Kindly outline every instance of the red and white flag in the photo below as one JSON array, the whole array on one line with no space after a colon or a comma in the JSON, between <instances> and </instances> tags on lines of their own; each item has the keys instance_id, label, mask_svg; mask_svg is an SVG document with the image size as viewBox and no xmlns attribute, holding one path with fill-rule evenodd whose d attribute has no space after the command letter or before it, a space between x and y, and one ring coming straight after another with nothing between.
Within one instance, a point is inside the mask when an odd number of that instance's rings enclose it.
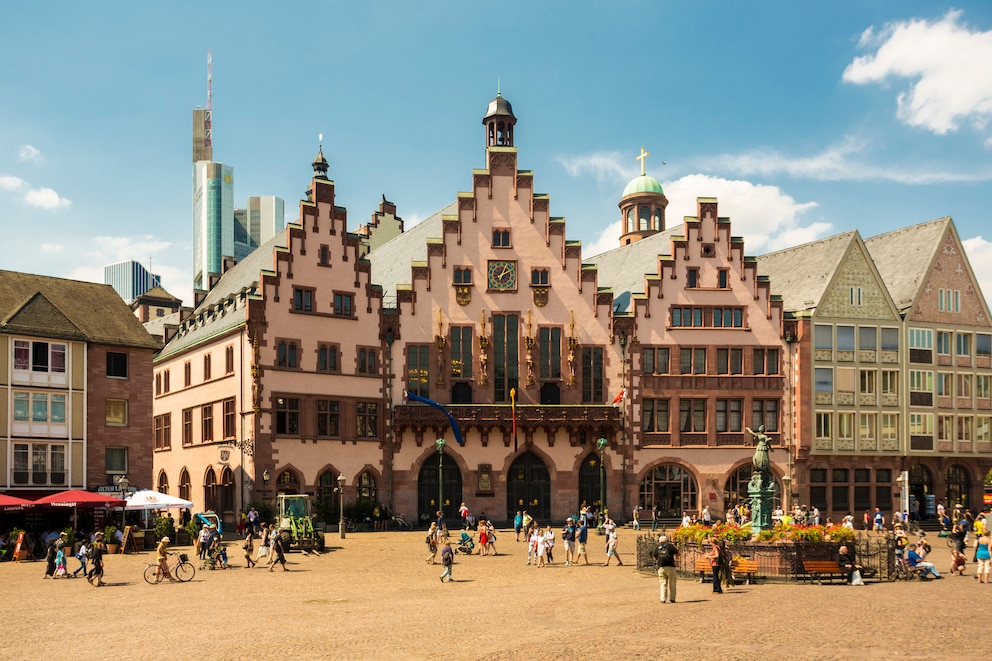
<instances>
[{"instance_id":1,"label":"red and white flag","mask_svg":"<svg viewBox=\"0 0 992 661\"><path fill-rule=\"evenodd\" d=\"M617 405L621 402L626 399L626 388L623 386L615 397L612 403L613 405Z\"/></svg>"}]
</instances>

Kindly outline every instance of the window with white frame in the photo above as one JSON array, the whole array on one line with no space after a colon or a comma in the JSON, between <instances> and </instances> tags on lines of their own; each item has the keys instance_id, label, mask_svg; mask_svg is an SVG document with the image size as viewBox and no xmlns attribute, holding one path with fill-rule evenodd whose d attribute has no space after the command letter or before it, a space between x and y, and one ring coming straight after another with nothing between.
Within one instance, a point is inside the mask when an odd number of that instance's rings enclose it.
<instances>
[{"instance_id":1,"label":"window with white frame","mask_svg":"<svg viewBox=\"0 0 992 661\"><path fill-rule=\"evenodd\" d=\"M957 333L955 337L956 351L956 355L959 357L971 357L971 334L965 333Z\"/></svg>"},{"instance_id":2,"label":"window with white frame","mask_svg":"<svg viewBox=\"0 0 992 661\"><path fill-rule=\"evenodd\" d=\"M882 394L898 395L899 390L898 385L900 372L896 370L883 370L881 374L882 380L881 389L882 387Z\"/></svg>"},{"instance_id":3,"label":"window with white frame","mask_svg":"<svg viewBox=\"0 0 992 661\"><path fill-rule=\"evenodd\" d=\"M954 430L954 417L951 415L937 415L937 436L938 440L948 441L952 439Z\"/></svg>"},{"instance_id":4,"label":"window with white frame","mask_svg":"<svg viewBox=\"0 0 992 661\"><path fill-rule=\"evenodd\" d=\"M837 412L837 437L843 439L854 439L854 412Z\"/></svg>"},{"instance_id":5,"label":"window with white frame","mask_svg":"<svg viewBox=\"0 0 992 661\"><path fill-rule=\"evenodd\" d=\"M884 440L894 440L898 438L898 414L883 413L881 416L881 438Z\"/></svg>"},{"instance_id":6,"label":"window with white frame","mask_svg":"<svg viewBox=\"0 0 992 661\"><path fill-rule=\"evenodd\" d=\"M957 391L957 396L963 398L972 398L972 374L958 374L956 379Z\"/></svg>"},{"instance_id":7,"label":"window with white frame","mask_svg":"<svg viewBox=\"0 0 992 661\"><path fill-rule=\"evenodd\" d=\"M106 447L105 460L106 472L109 474L123 474L128 472L128 457L127 448L117 447Z\"/></svg>"},{"instance_id":8,"label":"window with white frame","mask_svg":"<svg viewBox=\"0 0 992 661\"><path fill-rule=\"evenodd\" d=\"M829 393L833 392L833 368L815 368L815 392Z\"/></svg>"},{"instance_id":9,"label":"window with white frame","mask_svg":"<svg viewBox=\"0 0 992 661\"><path fill-rule=\"evenodd\" d=\"M877 374L876 370L859 370L859 392L864 395L876 395L876 387Z\"/></svg>"},{"instance_id":10,"label":"window with white frame","mask_svg":"<svg viewBox=\"0 0 992 661\"><path fill-rule=\"evenodd\" d=\"M859 438L863 440L873 440L876 438L877 428L877 413L859 413Z\"/></svg>"},{"instance_id":11,"label":"window with white frame","mask_svg":"<svg viewBox=\"0 0 992 661\"><path fill-rule=\"evenodd\" d=\"M828 412L819 412L815 414L815 436L819 439L829 439L832 435L832 414Z\"/></svg>"},{"instance_id":12,"label":"window with white frame","mask_svg":"<svg viewBox=\"0 0 992 661\"><path fill-rule=\"evenodd\" d=\"M978 398L986 399L990 398L990 382L992 379L989 375L980 375L975 375L975 396Z\"/></svg>"},{"instance_id":13,"label":"window with white frame","mask_svg":"<svg viewBox=\"0 0 992 661\"><path fill-rule=\"evenodd\" d=\"M939 396L950 397L954 394L952 390L953 384L953 373L937 372L937 389L936 394Z\"/></svg>"},{"instance_id":14,"label":"window with white frame","mask_svg":"<svg viewBox=\"0 0 992 661\"><path fill-rule=\"evenodd\" d=\"M933 392L933 371L910 370L909 375L909 390L915 392Z\"/></svg>"},{"instance_id":15,"label":"window with white frame","mask_svg":"<svg viewBox=\"0 0 992 661\"><path fill-rule=\"evenodd\" d=\"M987 442L992 440L992 417L988 416L977 416L975 419L975 437L976 441L982 441Z\"/></svg>"},{"instance_id":16,"label":"window with white frame","mask_svg":"<svg viewBox=\"0 0 992 661\"><path fill-rule=\"evenodd\" d=\"M11 477L13 485L24 486L28 485L41 486L64 486L67 482L66 459L66 446L62 444L32 443L13 443L13 469Z\"/></svg>"},{"instance_id":17,"label":"window with white frame","mask_svg":"<svg viewBox=\"0 0 992 661\"><path fill-rule=\"evenodd\" d=\"M910 435L933 435L933 415L921 413L910 413L909 416Z\"/></svg>"},{"instance_id":18,"label":"window with white frame","mask_svg":"<svg viewBox=\"0 0 992 661\"><path fill-rule=\"evenodd\" d=\"M937 331L936 336L936 348L938 355L950 355L951 351L952 333L945 331Z\"/></svg>"},{"instance_id":19,"label":"window with white frame","mask_svg":"<svg viewBox=\"0 0 992 661\"><path fill-rule=\"evenodd\" d=\"M973 418L970 416L959 416L957 419L957 441L969 441L973 440Z\"/></svg>"},{"instance_id":20,"label":"window with white frame","mask_svg":"<svg viewBox=\"0 0 992 661\"><path fill-rule=\"evenodd\" d=\"M850 304L853 306L862 306L863 302L863 292L862 287L850 287Z\"/></svg>"}]
</instances>

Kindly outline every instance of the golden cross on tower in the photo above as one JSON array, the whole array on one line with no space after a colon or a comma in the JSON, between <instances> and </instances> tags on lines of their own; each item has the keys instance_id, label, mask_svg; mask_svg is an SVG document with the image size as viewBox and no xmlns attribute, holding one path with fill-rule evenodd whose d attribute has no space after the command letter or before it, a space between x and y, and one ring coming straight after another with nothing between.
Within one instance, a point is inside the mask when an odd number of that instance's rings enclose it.
<instances>
[{"instance_id":1,"label":"golden cross on tower","mask_svg":"<svg viewBox=\"0 0 992 661\"><path fill-rule=\"evenodd\" d=\"M650 156L650 152L646 151L644 147L642 146L640 151L640 155L635 159L640 161L641 167L641 174L642 176L646 174L645 169L645 161L646 157Z\"/></svg>"}]
</instances>

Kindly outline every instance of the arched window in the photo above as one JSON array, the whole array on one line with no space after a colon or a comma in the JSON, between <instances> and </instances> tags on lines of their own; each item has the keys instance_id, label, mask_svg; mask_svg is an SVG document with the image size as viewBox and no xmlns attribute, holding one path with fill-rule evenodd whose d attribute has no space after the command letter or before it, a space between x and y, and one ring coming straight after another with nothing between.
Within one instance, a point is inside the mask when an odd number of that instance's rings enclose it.
<instances>
[{"instance_id":1,"label":"arched window","mask_svg":"<svg viewBox=\"0 0 992 661\"><path fill-rule=\"evenodd\" d=\"M217 479L214 469L211 467L206 470L204 481L204 497L205 509L209 511L217 511Z\"/></svg>"},{"instance_id":2,"label":"arched window","mask_svg":"<svg viewBox=\"0 0 992 661\"><path fill-rule=\"evenodd\" d=\"M965 508L969 507L969 502L970 480L966 469L960 465L956 464L947 468L945 472L946 494L946 503L951 506L960 505Z\"/></svg>"},{"instance_id":3,"label":"arched window","mask_svg":"<svg viewBox=\"0 0 992 661\"><path fill-rule=\"evenodd\" d=\"M364 471L359 476L356 485L356 500L360 501L377 502L377 489L374 475L369 471Z\"/></svg>"},{"instance_id":4,"label":"arched window","mask_svg":"<svg viewBox=\"0 0 992 661\"><path fill-rule=\"evenodd\" d=\"M157 492L164 494L168 494L169 490L169 485L167 473L164 470L160 471L157 483Z\"/></svg>"},{"instance_id":5,"label":"arched window","mask_svg":"<svg viewBox=\"0 0 992 661\"><path fill-rule=\"evenodd\" d=\"M191 484L189 474L185 467L181 471L179 481L179 497L190 502L191 499Z\"/></svg>"},{"instance_id":6,"label":"arched window","mask_svg":"<svg viewBox=\"0 0 992 661\"><path fill-rule=\"evenodd\" d=\"M674 464L662 464L654 468L645 476L640 485L640 501L646 507L657 504L664 518L680 518L684 512L695 512L697 508L697 483L691 473L681 466Z\"/></svg>"},{"instance_id":7,"label":"arched window","mask_svg":"<svg viewBox=\"0 0 992 661\"><path fill-rule=\"evenodd\" d=\"M332 508L337 506L337 475L329 470L322 473L318 479L316 493L317 500Z\"/></svg>"},{"instance_id":8,"label":"arched window","mask_svg":"<svg viewBox=\"0 0 992 661\"><path fill-rule=\"evenodd\" d=\"M287 468L279 475L276 486L278 494L298 494L302 493L299 476L293 471Z\"/></svg>"},{"instance_id":9,"label":"arched window","mask_svg":"<svg viewBox=\"0 0 992 661\"><path fill-rule=\"evenodd\" d=\"M634 217L634 209L628 209L626 214L625 225L624 233L628 233L634 231L635 226Z\"/></svg>"},{"instance_id":10,"label":"arched window","mask_svg":"<svg viewBox=\"0 0 992 661\"><path fill-rule=\"evenodd\" d=\"M218 506L221 512L225 512L234 511L236 506L235 499L235 488L234 473L230 467L225 467L222 473L220 485L218 487Z\"/></svg>"},{"instance_id":11,"label":"arched window","mask_svg":"<svg viewBox=\"0 0 992 661\"><path fill-rule=\"evenodd\" d=\"M654 210L654 225L653 229L658 231L662 231L663 227L662 212L660 208Z\"/></svg>"},{"instance_id":12,"label":"arched window","mask_svg":"<svg viewBox=\"0 0 992 661\"><path fill-rule=\"evenodd\" d=\"M642 231L650 230L651 209L645 205L639 207L639 225L638 229Z\"/></svg>"}]
</instances>

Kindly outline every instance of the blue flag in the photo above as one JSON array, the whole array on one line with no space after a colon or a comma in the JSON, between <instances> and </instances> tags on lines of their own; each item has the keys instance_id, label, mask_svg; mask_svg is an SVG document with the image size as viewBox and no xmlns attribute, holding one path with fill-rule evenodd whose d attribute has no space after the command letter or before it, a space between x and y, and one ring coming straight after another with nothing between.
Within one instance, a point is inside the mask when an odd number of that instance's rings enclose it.
<instances>
[{"instance_id":1,"label":"blue flag","mask_svg":"<svg viewBox=\"0 0 992 661\"><path fill-rule=\"evenodd\" d=\"M406 398L410 401L419 402L433 407L443 412L447 417L449 421L456 440L461 447L465 445L460 429L455 419L445 407L438 403L430 399L405 391Z\"/></svg>"}]
</instances>

